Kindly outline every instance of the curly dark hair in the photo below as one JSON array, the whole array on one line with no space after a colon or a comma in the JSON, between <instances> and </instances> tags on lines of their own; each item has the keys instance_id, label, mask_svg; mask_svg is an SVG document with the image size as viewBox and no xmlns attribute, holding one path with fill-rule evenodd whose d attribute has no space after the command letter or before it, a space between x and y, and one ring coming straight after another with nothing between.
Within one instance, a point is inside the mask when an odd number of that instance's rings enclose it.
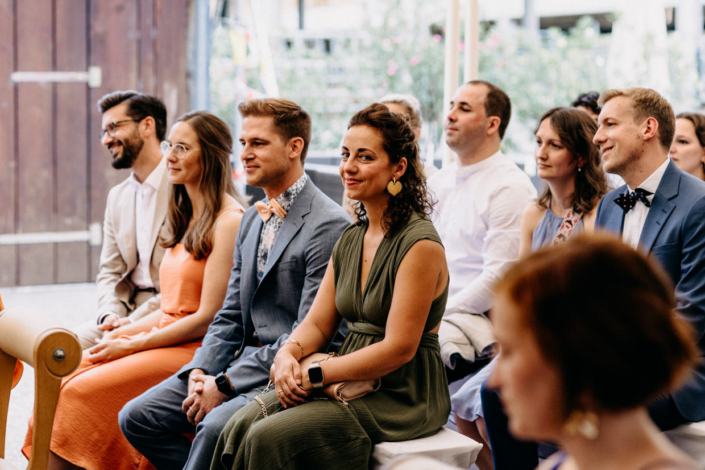
<instances>
[{"instance_id":1,"label":"curly dark hair","mask_svg":"<svg viewBox=\"0 0 705 470\"><path fill-rule=\"evenodd\" d=\"M385 233L385 237L389 237L409 219L414 212L427 219L432 211L434 203L427 189L426 182L419 156L418 146L415 142L415 134L406 117L397 113L391 113L385 104L375 103L355 114L351 119L348 128L356 126L367 126L378 131L383 139L383 147L389 158L391 164L395 164L405 157L407 161L407 167L405 172L398 181L403 185L401 192L395 196L389 198L389 203L383 214L382 222ZM367 215L364 205L357 201L354 205L354 210L359 224L367 223Z\"/></svg>"}]
</instances>

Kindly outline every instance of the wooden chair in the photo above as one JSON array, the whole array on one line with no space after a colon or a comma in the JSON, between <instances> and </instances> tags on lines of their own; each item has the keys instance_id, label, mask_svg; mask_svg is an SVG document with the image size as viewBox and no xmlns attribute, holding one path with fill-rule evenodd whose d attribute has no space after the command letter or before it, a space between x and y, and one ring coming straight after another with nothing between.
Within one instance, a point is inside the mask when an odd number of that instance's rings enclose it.
<instances>
[{"instance_id":1,"label":"wooden chair","mask_svg":"<svg viewBox=\"0 0 705 470\"><path fill-rule=\"evenodd\" d=\"M50 443L54 417L62 378L74 371L79 365L82 355L81 346L75 334L63 328L57 327L58 321L37 312L22 308L13 308L5 309L0 298L0 470L15 469L4 460L6 431L10 393L16 371L17 361L23 361L35 369L34 430L28 470L45 470L48 464Z\"/></svg>"}]
</instances>

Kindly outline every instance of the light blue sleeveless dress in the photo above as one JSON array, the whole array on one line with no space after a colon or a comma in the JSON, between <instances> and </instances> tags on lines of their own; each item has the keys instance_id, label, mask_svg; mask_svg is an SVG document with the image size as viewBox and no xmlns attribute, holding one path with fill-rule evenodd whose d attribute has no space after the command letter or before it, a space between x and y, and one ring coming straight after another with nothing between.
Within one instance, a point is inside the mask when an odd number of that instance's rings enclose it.
<instances>
[{"instance_id":1,"label":"light blue sleeveless dress","mask_svg":"<svg viewBox=\"0 0 705 470\"><path fill-rule=\"evenodd\" d=\"M490 376L494 368L495 360L492 360L489 364L472 375L451 398L452 410L461 418L467 421L474 421L479 417L483 417L480 395L480 389L482 385ZM548 209L543 217L533 232L532 241L532 251L536 251L543 246L550 244L555 237L562 223L563 219ZM577 223L573 233L578 233L583 231L583 222L581 218Z\"/></svg>"}]
</instances>

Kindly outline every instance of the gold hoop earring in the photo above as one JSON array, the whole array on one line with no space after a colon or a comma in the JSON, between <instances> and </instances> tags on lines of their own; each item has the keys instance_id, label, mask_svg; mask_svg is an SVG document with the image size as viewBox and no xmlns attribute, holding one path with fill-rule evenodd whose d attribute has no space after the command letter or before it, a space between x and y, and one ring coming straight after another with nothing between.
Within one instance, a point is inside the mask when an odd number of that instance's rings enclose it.
<instances>
[{"instance_id":1,"label":"gold hoop earring","mask_svg":"<svg viewBox=\"0 0 705 470\"><path fill-rule=\"evenodd\" d=\"M579 435L588 440L595 440L599 435L599 418L594 412L588 411L583 411L575 410L570 416L564 425L564 429L567 434L571 436Z\"/></svg>"},{"instance_id":2,"label":"gold hoop earring","mask_svg":"<svg viewBox=\"0 0 705 470\"><path fill-rule=\"evenodd\" d=\"M388 183L388 184L386 188L388 192L392 197L396 196L401 192L402 188L402 184L394 178Z\"/></svg>"}]
</instances>

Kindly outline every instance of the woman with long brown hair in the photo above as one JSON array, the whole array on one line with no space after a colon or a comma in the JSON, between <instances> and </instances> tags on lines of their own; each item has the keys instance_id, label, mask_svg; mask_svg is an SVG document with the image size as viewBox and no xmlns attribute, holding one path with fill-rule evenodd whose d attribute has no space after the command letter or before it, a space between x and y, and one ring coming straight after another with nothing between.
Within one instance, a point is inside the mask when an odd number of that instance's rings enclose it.
<instances>
[{"instance_id":1,"label":"woman with long brown hair","mask_svg":"<svg viewBox=\"0 0 705 470\"><path fill-rule=\"evenodd\" d=\"M607 190L605 175L602 169L598 147L591 141L597 129L597 123L586 112L573 108L554 108L543 114L535 131L536 141L535 156L539 177L546 181L546 187L535 203L530 205L523 214L520 237L519 256L524 257L545 244L565 242L573 233L593 231L598 203ZM460 432L482 443L483 447L476 463L480 470L493 469L492 456L484 423L484 416L479 392L483 382L490 376L496 361L493 361L465 383L452 398L455 421Z\"/></svg>"},{"instance_id":2,"label":"woman with long brown hair","mask_svg":"<svg viewBox=\"0 0 705 470\"><path fill-rule=\"evenodd\" d=\"M160 267L161 308L139 321L111 331L95 346L85 352L78 370L63 380L52 435L50 469L137 469L142 457L124 438L118 426L118 413L125 403L169 377L190 361L224 299L233 259L235 240L243 210L233 183L229 158L232 146L232 137L226 124L213 114L199 110L180 117L161 147L167 161L171 188L168 216L174 236L161 242L167 249ZM31 445L32 428L31 422L23 451L28 456Z\"/></svg>"}]
</instances>

